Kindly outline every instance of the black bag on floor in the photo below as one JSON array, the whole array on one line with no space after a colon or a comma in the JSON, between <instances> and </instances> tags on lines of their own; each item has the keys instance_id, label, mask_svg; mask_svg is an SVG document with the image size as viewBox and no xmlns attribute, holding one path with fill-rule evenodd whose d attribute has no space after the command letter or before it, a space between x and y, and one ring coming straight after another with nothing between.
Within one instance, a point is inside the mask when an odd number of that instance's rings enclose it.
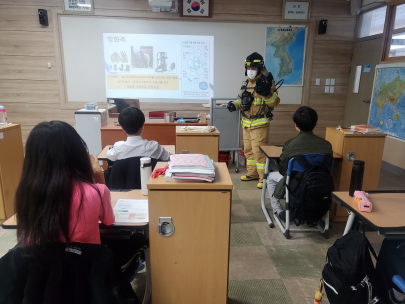
<instances>
[{"instance_id":1,"label":"black bag on floor","mask_svg":"<svg viewBox=\"0 0 405 304\"><path fill-rule=\"evenodd\" d=\"M301 166L305 170L302 175L297 186L291 194L290 197L290 202L291 218L295 220L296 226L307 222L309 226L316 226L318 221L325 215L330 208L332 201L331 194L334 190L333 180L330 172L328 168L333 160L332 156L326 155L322 163L315 166L310 164L306 159L304 155L297 155L294 158Z\"/></svg>"},{"instance_id":2,"label":"black bag on floor","mask_svg":"<svg viewBox=\"0 0 405 304\"><path fill-rule=\"evenodd\" d=\"M376 269L378 275L382 282L382 292L381 297L387 302L389 301L388 294L388 289L394 289L399 292L404 293L396 285L392 280L393 276L398 275L405 279L405 240L390 240L385 238L382 243L377 262Z\"/></svg>"},{"instance_id":3,"label":"black bag on floor","mask_svg":"<svg viewBox=\"0 0 405 304\"><path fill-rule=\"evenodd\" d=\"M377 258L375 253L368 240L364 235L351 229L346 235L339 239L328 249L327 256L327 263L324 268L322 274L324 286L328 299L331 304L368 304L381 303L378 290L379 281L371 258L370 251Z\"/></svg>"}]
</instances>

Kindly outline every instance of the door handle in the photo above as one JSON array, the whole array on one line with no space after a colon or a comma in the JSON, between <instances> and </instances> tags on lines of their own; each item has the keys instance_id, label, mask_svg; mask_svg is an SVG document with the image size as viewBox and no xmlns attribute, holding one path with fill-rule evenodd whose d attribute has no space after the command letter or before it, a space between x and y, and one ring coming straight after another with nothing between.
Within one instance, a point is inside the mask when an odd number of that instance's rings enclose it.
<instances>
[{"instance_id":1,"label":"door handle","mask_svg":"<svg viewBox=\"0 0 405 304\"><path fill-rule=\"evenodd\" d=\"M170 217L159 217L159 222L157 226L157 232L162 236L166 237L171 236L174 232L175 228L172 222L172 218Z\"/></svg>"},{"instance_id":2,"label":"door handle","mask_svg":"<svg viewBox=\"0 0 405 304\"><path fill-rule=\"evenodd\" d=\"M355 152L353 151L349 151L346 158L347 158L348 161L353 162L355 159Z\"/></svg>"}]
</instances>

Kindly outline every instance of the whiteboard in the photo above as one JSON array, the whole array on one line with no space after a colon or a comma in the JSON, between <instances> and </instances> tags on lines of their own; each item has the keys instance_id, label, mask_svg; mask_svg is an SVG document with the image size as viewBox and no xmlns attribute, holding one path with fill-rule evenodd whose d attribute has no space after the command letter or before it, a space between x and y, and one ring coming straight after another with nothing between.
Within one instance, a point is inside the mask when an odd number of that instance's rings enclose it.
<instances>
[{"instance_id":1,"label":"whiteboard","mask_svg":"<svg viewBox=\"0 0 405 304\"><path fill-rule=\"evenodd\" d=\"M67 98L68 102L103 102L107 100L105 82L103 44L103 33L165 34L192 35L214 35L214 98L222 98L232 96L236 99L242 82L246 79L244 67L245 58L254 51L264 55L265 51L266 24L226 23L143 20L106 18L83 16L62 16L60 19L61 25L62 43L66 84ZM282 87L279 91L280 99L283 104L301 104L303 87ZM190 102L201 103L201 100L173 99L154 99L140 99L140 102L165 102L169 103Z\"/></svg>"}]
</instances>

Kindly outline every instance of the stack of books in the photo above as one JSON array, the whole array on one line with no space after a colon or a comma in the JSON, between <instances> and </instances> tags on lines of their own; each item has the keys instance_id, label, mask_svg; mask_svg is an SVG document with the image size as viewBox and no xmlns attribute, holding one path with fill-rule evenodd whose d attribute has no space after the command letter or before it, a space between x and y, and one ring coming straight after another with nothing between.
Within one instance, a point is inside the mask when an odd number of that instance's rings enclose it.
<instances>
[{"instance_id":1,"label":"stack of books","mask_svg":"<svg viewBox=\"0 0 405 304\"><path fill-rule=\"evenodd\" d=\"M370 125L352 125L351 128L352 131L354 131L366 134L375 133L381 133L381 131L379 127L372 126Z\"/></svg>"},{"instance_id":2,"label":"stack of books","mask_svg":"<svg viewBox=\"0 0 405 304\"><path fill-rule=\"evenodd\" d=\"M212 161L207 155L197 154L176 154L170 156L169 168L166 170L165 179L167 181L182 181L186 180L195 181L200 181L213 182L215 177L215 169L214 165Z\"/></svg>"}]
</instances>

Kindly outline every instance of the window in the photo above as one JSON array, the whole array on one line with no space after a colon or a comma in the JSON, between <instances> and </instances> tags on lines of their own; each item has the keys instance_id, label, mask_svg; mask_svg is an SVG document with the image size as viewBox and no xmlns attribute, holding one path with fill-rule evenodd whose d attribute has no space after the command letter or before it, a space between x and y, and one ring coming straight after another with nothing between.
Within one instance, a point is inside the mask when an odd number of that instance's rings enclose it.
<instances>
[{"instance_id":1,"label":"window","mask_svg":"<svg viewBox=\"0 0 405 304\"><path fill-rule=\"evenodd\" d=\"M405 58L405 3L400 5L394 6L394 5L389 7L388 18L386 30L384 34L384 43L382 61L390 61L394 62L399 61L403 61Z\"/></svg>"},{"instance_id":2,"label":"window","mask_svg":"<svg viewBox=\"0 0 405 304\"><path fill-rule=\"evenodd\" d=\"M383 33L387 7L385 6L364 13L359 16L359 25L358 38L361 38L374 35L381 34ZM404 17L405 15L405 9L404 11ZM405 18L404 21L405 23Z\"/></svg>"}]
</instances>

